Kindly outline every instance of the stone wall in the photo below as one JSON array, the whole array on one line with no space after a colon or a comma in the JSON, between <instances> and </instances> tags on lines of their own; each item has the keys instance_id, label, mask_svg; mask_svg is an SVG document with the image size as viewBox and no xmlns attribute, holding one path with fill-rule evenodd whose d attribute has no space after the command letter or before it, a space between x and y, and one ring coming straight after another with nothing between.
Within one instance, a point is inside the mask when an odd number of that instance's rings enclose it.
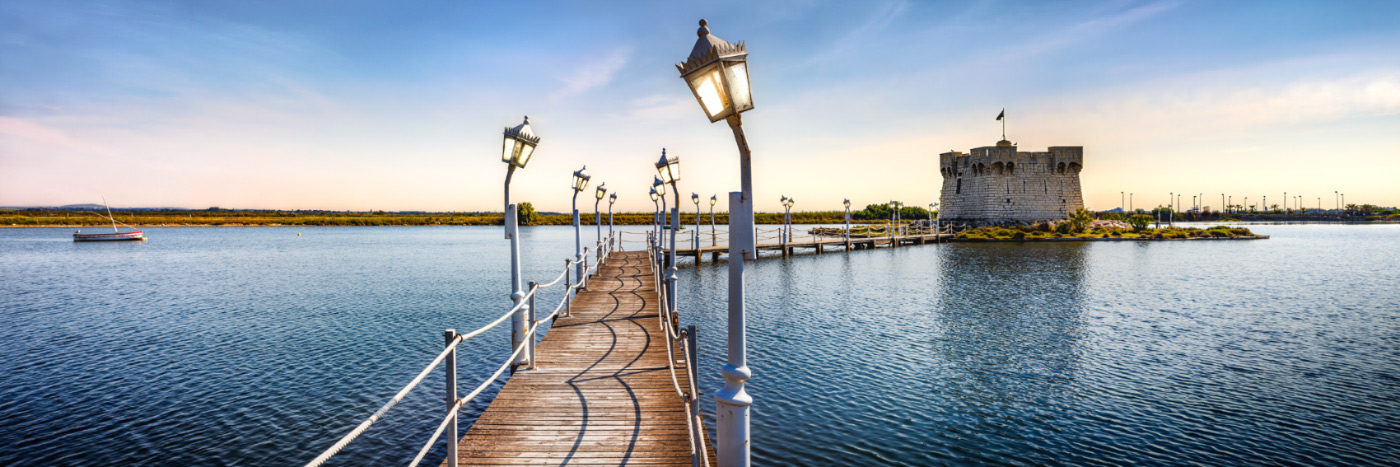
<instances>
[{"instance_id":1,"label":"stone wall","mask_svg":"<svg viewBox=\"0 0 1400 467\"><path fill-rule=\"evenodd\" d=\"M940 155L940 171L943 177L940 205L942 220L980 223L1023 223L1066 218L1068 214L1083 206L1079 174L1083 165L1083 148L1078 146L1049 147L1046 152L1018 152L1011 142L1003 140L993 146L974 148L971 153L949 152Z\"/></svg>"}]
</instances>

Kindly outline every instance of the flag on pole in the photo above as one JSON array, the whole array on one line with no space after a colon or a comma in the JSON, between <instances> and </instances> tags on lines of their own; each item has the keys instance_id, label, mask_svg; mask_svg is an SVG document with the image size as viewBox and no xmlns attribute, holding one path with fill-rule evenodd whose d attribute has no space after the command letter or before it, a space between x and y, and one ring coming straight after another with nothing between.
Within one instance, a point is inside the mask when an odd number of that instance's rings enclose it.
<instances>
[{"instance_id":1,"label":"flag on pole","mask_svg":"<svg viewBox=\"0 0 1400 467\"><path fill-rule=\"evenodd\" d=\"M999 121L1004 119L1004 108L995 119Z\"/></svg>"}]
</instances>

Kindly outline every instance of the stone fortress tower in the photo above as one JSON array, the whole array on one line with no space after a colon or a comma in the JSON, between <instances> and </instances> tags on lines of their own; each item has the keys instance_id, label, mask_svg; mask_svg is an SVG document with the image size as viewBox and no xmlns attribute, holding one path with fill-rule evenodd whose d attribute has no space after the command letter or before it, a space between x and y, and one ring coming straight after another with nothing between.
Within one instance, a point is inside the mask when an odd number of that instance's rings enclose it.
<instances>
[{"instance_id":1,"label":"stone fortress tower","mask_svg":"<svg viewBox=\"0 0 1400 467\"><path fill-rule=\"evenodd\" d=\"M974 224L1019 224L1067 218L1068 214L1083 206L1079 175L1083 164L1083 148L1079 146L1050 147L1046 152L1018 152L1014 144L1004 139L991 146L975 148L968 154L952 151L940 154L940 169L943 179L941 194L941 217L944 221L963 222Z\"/></svg>"}]
</instances>

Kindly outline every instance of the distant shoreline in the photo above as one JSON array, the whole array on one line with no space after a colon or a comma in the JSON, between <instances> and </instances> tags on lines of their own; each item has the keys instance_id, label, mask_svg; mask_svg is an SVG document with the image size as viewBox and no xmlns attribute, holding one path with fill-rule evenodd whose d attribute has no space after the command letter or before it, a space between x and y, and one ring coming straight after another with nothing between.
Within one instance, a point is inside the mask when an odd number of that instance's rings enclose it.
<instances>
[{"instance_id":1,"label":"distant shoreline","mask_svg":"<svg viewBox=\"0 0 1400 467\"><path fill-rule=\"evenodd\" d=\"M195 227L310 226L502 226L503 215L499 213L421 213L349 212L233 211L136 211L113 211L113 216L120 222L133 227ZM1175 220L1180 223L1306 223L1329 224L1376 224L1400 222L1400 216L1363 216L1262 214L1242 216L1238 214L1223 216L1180 213ZM111 225L107 219L90 211L41 210L0 210L0 227L75 228L97 228ZM845 223L845 212L841 211L791 212L792 222L797 225L840 224ZM653 221L653 213L626 212L612 214L612 225L649 226ZM532 221L521 225L572 225L570 214L534 214ZM888 212L867 214L852 210L852 224L888 224ZM761 213L755 213L755 223L761 225L777 225L782 223L783 213ZM682 211L679 216L681 225L696 225L696 214ZM927 211L915 216L905 213L904 223L927 221ZM729 225L728 213L716 212L714 218L715 225ZM593 225L594 213L580 213L581 225ZM699 219L702 226L711 223L709 212L702 212ZM1098 219L1113 219L1116 213L1094 213ZM608 225L608 214L603 212L601 224Z\"/></svg>"}]
</instances>

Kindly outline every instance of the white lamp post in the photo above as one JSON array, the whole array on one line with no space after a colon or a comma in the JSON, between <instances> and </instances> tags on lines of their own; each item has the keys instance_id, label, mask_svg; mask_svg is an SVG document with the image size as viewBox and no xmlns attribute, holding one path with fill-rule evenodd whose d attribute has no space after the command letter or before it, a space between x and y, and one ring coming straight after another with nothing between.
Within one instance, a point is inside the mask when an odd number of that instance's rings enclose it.
<instances>
[{"instance_id":1,"label":"white lamp post","mask_svg":"<svg viewBox=\"0 0 1400 467\"><path fill-rule=\"evenodd\" d=\"M785 206L786 210L785 214L786 218L787 225L786 230L786 234L787 242L790 243L792 242L792 224L791 209L795 202L794 198L788 198Z\"/></svg>"},{"instance_id":2,"label":"white lamp post","mask_svg":"<svg viewBox=\"0 0 1400 467\"><path fill-rule=\"evenodd\" d=\"M609 194L609 243L608 247L611 252L615 243L615 239L613 230L614 226L613 215L613 205L616 201L617 197L616 193Z\"/></svg>"},{"instance_id":3,"label":"white lamp post","mask_svg":"<svg viewBox=\"0 0 1400 467\"><path fill-rule=\"evenodd\" d=\"M929 204L929 212L928 210L929 217L930 227L934 228L933 232L937 235L937 230L934 218L934 211L938 203L934 202ZM1120 206L1121 211L1122 206Z\"/></svg>"},{"instance_id":4,"label":"white lamp post","mask_svg":"<svg viewBox=\"0 0 1400 467\"><path fill-rule=\"evenodd\" d=\"M699 244L698 243L701 218L700 204L699 195L693 192L691 198L697 209L695 219L696 228L693 234L693 246L698 255Z\"/></svg>"},{"instance_id":5,"label":"white lamp post","mask_svg":"<svg viewBox=\"0 0 1400 467\"><path fill-rule=\"evenodd\" d=\"M534 134L526 116L523 123L513 128L505 128L502 161L508 164L508 171L505 179L504 190L505 211L503 220L505 236L509 241L510 247L511 275L511 291L510 296L514 306L519 306L525 295L522 286L517 206L510 201L510 181L516 168L524 168L528 162L540 139ZM512 317L512 336L511 349L517 348L525 339L528 305L523 305ZM528 364L528 352L522 352L512 363L512 371L519 366Z\"/></svg>"},{"instance_id":6,"label":"white lamp post","mask_svg":"<svg viewBox=\"0 0 1400 467\"><path fill-rule=\"evenodd\" d=\"M586 165L583 168L573 173L573 177L572 188L574 192L572 199L572 223L575 228L576 240L576 280L581 282L584 277L585 271L583 263L583 251L581 245L581 232L579 211L577 210L576 203L578 195L585 189L591 176L586 172Z\"/></svg>"},{"instance_id":7,"label":"white lamp post","mask_svg":"<svg viewBox=\"0 0 1400 467\"><path fill-rule=\"evenodd\" d=\"M714 207L717 202L717 195L712 195L709 202L710 208L710 213L712 228L712 246L717 246L717 239L715 219L714 211Z\"/></svg>"},{"instance_id":8,"label":"white lamp post","mask_svg":"<svg viewBox=\"0 0 1400 467\"><path fill-rule=\"evenodd\" d=\"M659 195L654 187L650 190L649 195L654 204L653 227L653 237L659 235L659 219L660 208L658 202Z\"/></svg>"},{"instance_id":9,"label":"white lamp post","mask_svg":"<svg viewBox=\"0 0 1400 467\"><path fill-rule=\"evenodd\" d=\"M780 205L785 209L785 213L782 219L782 223L780 224L779 235L780 244L785 248L787 241L787 233L788 217L786 213L788 199L785 195L781 195L780 201ZM785 255L786 249L783 249Z\"/></svg>"},{"instance_id":10,"label":"white lamp post","mask_svg":"<svg viewBox=\"0 0 1400 467\"><path fill-rule=\"evenodd\" d=\"M679 227L679 192L676 184L679 179L679 159L674 156L667 156L664 148L656 166L659 176L658 181L670 184L675 203L671 213L671 223L670 246L668 258L668 265L666 278L669 306L671 310L675 310L677 301L676 295L677 267L676 263L677 249L676 237Z\"/></svg>"},{"instance_id":11,"label":"white lamp post","mask_svg":"<svg viewBox=\"0 0 1400 467\"><path fill-rule=\"evenodd\" d=\"M653 189L656 190L661 205L660 214L658 218L661 226L666 225L667 215L669 214L667 202L665 197L666 191L665 183L659 178L655 178L653 184ZM657 239L658 248L665 248L665 236L663 232L658 231L658 241ZM665 260L664 256L659 254L658 256ZM665 253L660 251L657 253ZM664 229L659 226L659 228Z\"/></svg>"},{"instance_id":12,"label":"white lamp post","mask_svg":"<svg viewBox=\"0 0 1400 467\"><path fill-rule=\"evenodd\" d=\"M601 263L602 254L601 227L601 217L599 208L599 204L605 197L607 193L604 182L599 185L595 190L595 223L597 234L597 243L599 250L595 254Z\"/></svg>"},{"instance_id":13,"label":"white lamp post","mask_svg":"<svg viewBox=\"0 0 1400 467\"><path fill-rule=\"evenodd\" d=\"M751 152L742 128L740 114L753 108L746 59L747 55L743 42L735 46L711 34L702 18L697 34L698 38L685 62L677 65L678 70L712 123L725 118L733 132L740 154L741 192L730 194L730 243L727 347L727 362L721 371L726 383L715 395L716 402L717 461L720 467L748 466L751 461L749 410L752 400L743 386L752 374L746 363L744 291L744 261L755 258L752 186L751 177Z\"/></svg>"},{"instance_id":14,"label":"white lamp post","mask_svg":"<svg viewBox=\"0 0 1400 467\"><path fill-rule=\"evenodd\" d=\"M847 249L849 249L850 243L850 223L851 219L850 210L850 204L851 204L849 199L843 199L844 210L845 230L845 241Z\"/></svg>"}]
</instances>

